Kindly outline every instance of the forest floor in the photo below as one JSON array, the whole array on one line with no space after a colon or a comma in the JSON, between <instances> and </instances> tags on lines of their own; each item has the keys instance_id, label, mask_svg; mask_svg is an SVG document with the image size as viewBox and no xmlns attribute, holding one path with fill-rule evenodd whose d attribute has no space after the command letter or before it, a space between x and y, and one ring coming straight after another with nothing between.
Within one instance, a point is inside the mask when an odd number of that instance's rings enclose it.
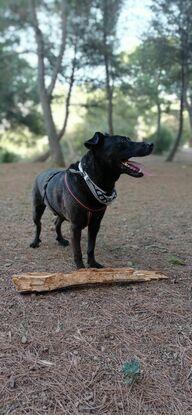
<instances>
[{"instance_id":1,"label":"forest floor","mask_svg":"<svg viewBox=\"0 0 192 415\"><path fill-rule=\"evenodd\" d=\"M1 256L0 289L0 414L75 415L99 414L116 415L191 415L192 411L192 221L192 163L182 162L166 163L154 156L147 159L144 164L154 172L155 176L139 179L123 176L117 184L118 198L106 212L97 241L96 259L107 266L118 267L133 266L137 268L160 270L168 276L168 280L137 284L71 289L45 294L20 295L12 285L11 276L16 273L38 271L67 271L74 270L71 247L63 248L56 244L52 214L46 210L43 218L42 243L39 249L30 249L29 245L33 238L34 231L31 215L31 189L35 175L46 167L42 164L10 164L0 165L0 200ZM124 364L134 358L140 363L141 373L136 382L130 386L125 381L122 370ZM69 223L62 227L64 235L69 238ZM86 252L86 229L82 238L83 253ZM179 258L184 265L177 264L175 257Z\"/></svg>"}]
</instances>

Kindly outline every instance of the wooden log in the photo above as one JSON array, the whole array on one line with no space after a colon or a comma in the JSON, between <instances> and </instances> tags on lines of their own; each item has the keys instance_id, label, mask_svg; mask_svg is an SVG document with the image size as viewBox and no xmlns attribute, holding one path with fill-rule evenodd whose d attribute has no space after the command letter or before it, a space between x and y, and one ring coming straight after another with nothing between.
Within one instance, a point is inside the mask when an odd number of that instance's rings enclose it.
<instances>
[{"instance_id":1,"label":"wooden log","mask_svg":"<svg viewBox=\"0 0 192 415\"><path fill-rule=\"evenodd\" d=\"M69 273L53 273L39 272L19 274L12 277L12 280L18 292L36 292L51 291L56 289L89 284L109 284L118 282L123 283L127 282L130 283L163 279L167 279L167 276L160 272L156 271L140 270L136 270L133 268L105 268L101 269L82 269Z\"/></svg>"}]
</instances>

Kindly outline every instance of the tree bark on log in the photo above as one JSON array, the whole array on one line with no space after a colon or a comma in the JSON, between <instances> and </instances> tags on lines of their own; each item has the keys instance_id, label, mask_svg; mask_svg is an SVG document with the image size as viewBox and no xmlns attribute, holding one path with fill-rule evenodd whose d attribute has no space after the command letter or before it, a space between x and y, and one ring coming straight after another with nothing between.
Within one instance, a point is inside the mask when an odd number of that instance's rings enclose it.
<instances>
[{"instance_id":1,"label":"tree bark on log","mask_svg":"<svg viewBox=\"0 0 192 415\"><path fill-rule=\"evenodd\" d=\"M39 292L48 291L75 286L95 284L110 284L114 283L139 282L163 279L167 279L167 276L160 272L156 271L140 270L136 270L133 268L104 268L102 269L82 269L68 274L62 273L37 273L28 273L17 275L13 275L12 280L18 292Z\"/></svg>"}]
</instances>

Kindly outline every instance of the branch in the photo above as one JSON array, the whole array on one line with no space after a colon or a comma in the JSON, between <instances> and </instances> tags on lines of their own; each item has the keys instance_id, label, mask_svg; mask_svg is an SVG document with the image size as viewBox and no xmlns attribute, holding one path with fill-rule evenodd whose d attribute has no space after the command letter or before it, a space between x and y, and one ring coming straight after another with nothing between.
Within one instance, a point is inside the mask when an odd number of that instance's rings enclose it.
<instances>
[{"instance_id":1,"label":"branch","mask_svg":"<svg viewBox=\"0 0 192 415\"><path fill-rule=\"evenodd\" d=\"M76 58L77 50L77 39L76 37L75 44L74 53L74 57L72 62L72 66L70 80L68 92L66 100L66 104L65 106L66 110L65 115L63 126L59 133L58 134L58 140L60 140L65 133L66 128L69 115L69 110L71 95L74 82L75 78L75 72L77 60Z\"/></svg>"},{"instance_id":2,"label":"branch","mask_svg":"<svg viewBox=\"0 0 192 415\"><path fill-rule=\"evenodd\" d=\"M57 57L53 71L51 81L47 91L49 96L51 96L53 92L57 78L61 65L64 53L66 44L67 30L67 19L65 7L65 3L66 2L62 1L62 15L61 19L62 31L61 42L58 56Z\"/></svg>"},{"instance_id":3,"label":"branch","mask_svg":"<svg viewBox=\"0 0 192 415\"><path fill-rule=\"evenodd\" d=\"M16 51L15 53L20 56L20 55L24 55L30 53L36 54L35 50L26 49L22 51ZM11 57L13 56L13 52L12 50L10 51L4 52L3 57L4 58Z\"/></svg>"}]
</instances>

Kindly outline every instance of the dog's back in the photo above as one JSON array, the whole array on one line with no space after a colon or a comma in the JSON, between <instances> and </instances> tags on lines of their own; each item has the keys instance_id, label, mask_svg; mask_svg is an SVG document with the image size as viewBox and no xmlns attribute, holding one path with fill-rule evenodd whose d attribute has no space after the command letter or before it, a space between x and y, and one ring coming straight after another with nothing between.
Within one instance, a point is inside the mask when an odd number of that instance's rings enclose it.
<instances>
[{"instance_id":1,"label":"dog's back","mask_svg":"<svg viewBox=\"0 0 192 415\"><path fill-rule=\"evenodd\" d=\"M46 186L51 179L53 177L59 173L65 171L62 169L55 168L51 168L47 170L40 173L36 178L34 185L34 190L39 192L43 200L44 197L45 191Z\"/></svg>"}]
</instances>

